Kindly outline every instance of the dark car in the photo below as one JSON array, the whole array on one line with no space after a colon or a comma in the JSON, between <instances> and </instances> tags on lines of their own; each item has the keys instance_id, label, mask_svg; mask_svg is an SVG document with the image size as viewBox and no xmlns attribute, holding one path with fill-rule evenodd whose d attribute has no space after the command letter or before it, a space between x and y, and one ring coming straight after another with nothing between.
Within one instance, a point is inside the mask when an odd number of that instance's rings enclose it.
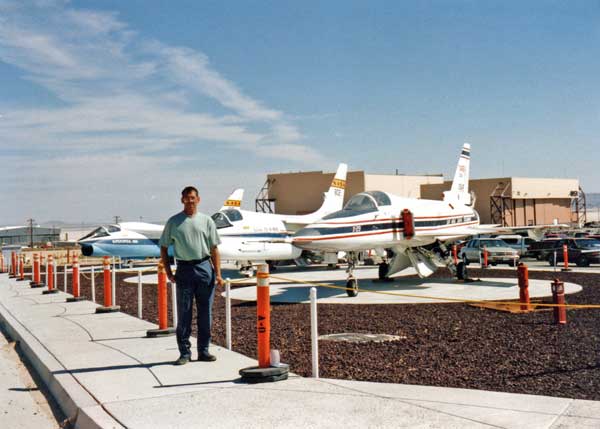
<instances>
[{"instance_id":1,"label":"dark car","mask_svg":"<svg viewBox=\"0 0 600 429\"><path fill-rule=\"evenodd\" d=\"M538 260L548 260L548 255L553 254L554 250L563 244L564 244L565 239L557 238L550 238L537 242L531 243L528 248L528 256L534 257Z\"/></svg>"},{"instance_id":2,"label":"dark car","mask_svg":"<svg viewBox=\"0 0 600 429\"><path fill-rule=\"evenodd\" d=\"M552 252L547 257L548 262L553 265L564 262L564 257L563 244L567 245L567 255L569 263L574 263L578 266L588 266L592 263L600 263L600 241L598 240L587 238L576 238L570 239L557 240L556 246Z\"/></svg>"}]
</instances>

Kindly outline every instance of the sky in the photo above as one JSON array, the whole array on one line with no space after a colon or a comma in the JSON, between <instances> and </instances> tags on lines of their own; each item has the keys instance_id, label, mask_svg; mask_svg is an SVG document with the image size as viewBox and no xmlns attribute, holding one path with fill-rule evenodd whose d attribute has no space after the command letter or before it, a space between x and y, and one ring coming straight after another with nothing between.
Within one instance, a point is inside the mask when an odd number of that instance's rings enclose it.
<instances>
[{"instance_id":1,"label":"sky","mask_svg":"<svg viewBox=\"0 0 600 429\"><path fill-rule=\"evenodd\" d=\"M600 192L600 1L580 1L296 1L96 0L0 0L0 225L24 224L30 217L39 222L108 222L118 215L124 220L163 221L181 209L180 190L191 183L201 191L201 212L214 213L234 188L246 188L244 208L251 208L268 173L321 170L332 173L340 161L372 174L453 174L462 142L472 145L471 178L513 176L578 178L585 192Z\"/></svg>"}]
</instances>

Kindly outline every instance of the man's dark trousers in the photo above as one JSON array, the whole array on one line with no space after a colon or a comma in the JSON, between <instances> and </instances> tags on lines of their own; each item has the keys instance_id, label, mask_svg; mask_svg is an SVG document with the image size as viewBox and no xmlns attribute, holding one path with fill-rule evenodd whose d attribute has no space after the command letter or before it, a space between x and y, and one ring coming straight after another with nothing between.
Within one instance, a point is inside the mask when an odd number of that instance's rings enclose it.
<instances>
[{"instance_id":1,"label":"man's dark trousers","mask_svg":"<svg viewBox=\"0 0 600 429\"><path fill-rule=\"evenodd\" d=\"M215 274L209 259L202 262L194 263L178 261L176 275L178 316L176 334L179 351L181 356L191 357L191 344L189 340L191 333L191 326L193 310L193 301L195 297L197 310L198 350L199 354L207 352L211 337L211 316L215 285Z\"/></svg>"}]
</instances>

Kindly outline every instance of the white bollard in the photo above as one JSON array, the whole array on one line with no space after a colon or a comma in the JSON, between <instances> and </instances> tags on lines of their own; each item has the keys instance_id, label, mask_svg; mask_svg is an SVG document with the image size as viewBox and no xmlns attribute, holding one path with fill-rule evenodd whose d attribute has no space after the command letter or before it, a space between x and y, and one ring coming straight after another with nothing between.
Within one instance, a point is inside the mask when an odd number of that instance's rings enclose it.
<instances>
[{"instance_id":1,"label":"white bollard","mask_svg":"<svg viewBox=\"0 0 600 429\"><path fill-rule=\"evenodd\" d=\"M142 271L138 269L138 288L137 292L138 296L138 318L142 319Z\"/></svg>"},{"instance_id":2,"label":"white bollard","mask_svg":"<svg viewBox=\"0 0 600 429\"><path fill-rule=\"evenodd\" d=\"M95 290L95 276L94 267L92 264L91 269L91 288L92 302L96 303L95 295L96 297Z\"/></svg>"},{"instance_id":3,"label":"white bollard","mask_svg":"<svg viewBox=\"0 0 600 429\"><path fill-rule=\"evenodd\" d=\"M67 291L67 264L65 264L64 267L64 274L63 278L64 290L65 294Z\"/></svg>"},{"instance_id":4,"label":"white bollard","mask_svg":"<svg viewBox=\"0 0 600 429\"><path fill-rule=\"evenodd\" d=\"M311 323L311 334L312 356L312 374L313 378L319 378L319 369L318 346L318 329L317 306L317 291L315 287L311 287L310 292Z\"/></svg>"},{"instance_id":5,"label":"white bollard","mask_svg":"<svg viewBox=\"0 0 600 429\"><path fill-rule=\"evenodd\" d=\"M230 294L231 282L230 278L226 278L225 284L226 286L226 297L225 295L226 301L226 345L228 350L232 350L231 319L231 301Z\"/></svg>"},{"instance_id":6,"label":"white bollard","mask_svg":"<svg viewBox=\"0 0 600 429\"><path fill-rule=\"evenodd\" d=\"M116 307L116 261L115 257L112 257L112 305Z\"/></svg>"},{"instance_id":7,"label":"white bollard","mask_svg":"<svg viewBox=\"0 0 600 429\"><path fill-rule=\"evenodd\" d=\"M175 328L177 327L178 313L177 307L176 290L176 283L167 282L171 285L172 299L172 311L173 327Z\"/></svg>"}]
</instances>

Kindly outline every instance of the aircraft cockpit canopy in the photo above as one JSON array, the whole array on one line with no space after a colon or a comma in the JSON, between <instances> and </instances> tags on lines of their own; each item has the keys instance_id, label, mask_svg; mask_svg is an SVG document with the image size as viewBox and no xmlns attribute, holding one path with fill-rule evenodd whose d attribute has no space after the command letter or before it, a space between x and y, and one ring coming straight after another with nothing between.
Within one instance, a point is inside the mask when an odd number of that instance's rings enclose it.
<instances>
[{"instance_id":1,"label":"aircraft cockpit canopy","mask_svg":"<svg viewBox=\"0 0 600 429\"><path fill-rule=\"evenodd\" d=\"M379 206L384 206L391 205L391 201L389 197L385 192L377 191L368 191L354 195L346 204L342 210L335 212L324 217L323 219L331 219L354 216L371 212L377 211Z\"/></svg>"},{"instance_id":2,"label":"aircraft cockpit canopy","mask_svg":"<svg viewBox=\"0 0 600 429\"><path fill-rule=\"evenodd\" d=\"M211 216L216 225L217 229L227 228L233 226L232 222L240 221L244 218L239 210L231 209L227 209L215 213Z\"/></svg>"},{"instance_id":3,"label":"aircraft cockpit canopy","mask_svg":"<svg viewBox=\"0 0 600 429\"><path fill-rule=\"evenodd\" d=\"M115 225L104 225L106 226L101 226L95 229L91 232L85 236L80 239L81 240L104 237L108 236L112 233L113 233L121 231L120 227L119 227Z\"/></svg>"}]
</instances>

